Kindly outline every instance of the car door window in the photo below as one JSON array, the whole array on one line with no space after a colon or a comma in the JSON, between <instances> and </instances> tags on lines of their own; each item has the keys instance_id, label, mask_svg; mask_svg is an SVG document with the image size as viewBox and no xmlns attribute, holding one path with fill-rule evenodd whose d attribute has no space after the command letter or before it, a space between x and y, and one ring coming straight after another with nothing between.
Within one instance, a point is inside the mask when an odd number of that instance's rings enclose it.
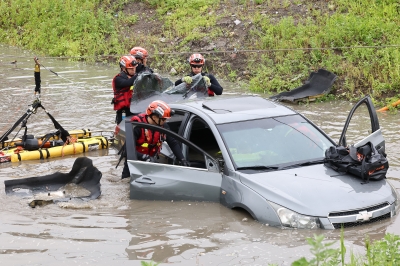
<instances>
[{"instance_id":1,"label":"car door window","mask_svg":"<svg viewBox=\"0 0 400 266\"><path fill-rule=\"evenodd\" d=\"M167 122L168 125L171 131L178 134L182 135L183 128L182 124L186 124L185 123L189 115L187 112L185 112L178 110L174 110L174 115L169 118ZM169 146L167 142L164 142L161 150L159 156L159 161L160 163L169 164L174 164L175 160L175 156Z\"/></svg>"},{"instance_id":2,"label":"car door window","mask_svg":"<svg viewBox=\"0 0 400 266\"><path fill-rule=\"evenodd\" d=\"M384 140L381 131L376 111L371 99L368 95L356 103L352 109L351 109L346 121L341 135L339 141L338 145L346 146L353 145L357 147L363 145L369 141L373 143L378 150L382 149L384 152Z\"/></svg>"},{"instance_id":3,"label":"car door window","mask_svg":"<svg viewBox=\"0 0 400 266\"><path fill-rule=\"evenodd\" d=\"M192 143L182 136L181 136L170 130L153 125L143 123L139 122L128 122L132 125L127 127L126 132L126 145L134 148L130 149L127 149L127 160L137 160L135 142L133 131L135 126L148 129L158 131L162 134L166 134L171 136L177 140L180 143L184 150L185 158L189 161L186 151L190 149L193 158L200 158L200 163L196 164L195 160L191 166L193 168L204 168L212 172L220 172L218 160L211 155L200 147L193 143ZM176 160L171 162L172 161L164 161L160 158L158 162L160 164L177 164ZM163 144L162 150L167 146L165 141Z\"/></svg>"},{"instance_id":4,"label":"car door window","mask_svg":"<svg viewBox=\"0 0 400 266\"><path fill-rule=\"evenodd\" d=\"M351 145L356 143L372 133L371 123L367 106L364 104L357 108L352 116L345 135L346 141L348 145Z\"/></svg>"},{"instance_id":5,"label":"car door window","mask_svg":"<svg viewBox=\"0 0 400 266\"><path fill-rule=\"evenodd\" d=\"M209 127L206 122L199 118L194 118L191 122L189 126L189 131L186 133L188 137L189 141L193 143L202 149L215 158L221 157L220 149L218 144L213 133ZM186 147L187 158L191 165L191 166L201 168L205 168L210 169L208 164L207 159L204 155L197 152L193 149L189 147L188 150Z\"/></svg>"}]
</instances>

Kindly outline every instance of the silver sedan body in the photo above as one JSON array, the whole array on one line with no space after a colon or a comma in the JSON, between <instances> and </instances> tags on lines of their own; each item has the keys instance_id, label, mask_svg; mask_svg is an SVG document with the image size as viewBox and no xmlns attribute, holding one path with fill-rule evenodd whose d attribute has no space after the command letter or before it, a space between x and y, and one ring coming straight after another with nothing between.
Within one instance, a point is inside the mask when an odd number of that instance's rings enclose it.
<instances>
[{"instance_id":1,"label":"silver sedan body","mask_svg":"<svg viewBox=\"0 0 400 266\"><path fill-rule=\"evenodd\" d=\"M365 183L360 179L350 174L337 172L326 166L323 161L326 148L337 144L347 146L350 141L357 147L371 141L378 150L384 151L385 144L373 104L369 97L362 98L350 112L341 136L337 143L304 116L285 106L257 96L227 97L221 96L169 104L176 114L168 121L171 130L161 129L147 124L125 121L124 129L119 132L121 142L126 142L128 163L131 176L130 185L130 199L151 200L171 200L212 201L219 202L229 208L241 208L250 213L257 221L274 226L311 229L315 228L332 229L370 223L394 216L398 207L398 196L396 191L386 179ZM163 144L158 163L144 162L137 160L135 150L135 140L132 133L135 127L143 127L171 135L182 144L182 152L192 166L186 167L178 165L173 154L166 143ZM360 122L359 131L367 133L352 138L347 131Z\"/></svg>"}]
</instances>

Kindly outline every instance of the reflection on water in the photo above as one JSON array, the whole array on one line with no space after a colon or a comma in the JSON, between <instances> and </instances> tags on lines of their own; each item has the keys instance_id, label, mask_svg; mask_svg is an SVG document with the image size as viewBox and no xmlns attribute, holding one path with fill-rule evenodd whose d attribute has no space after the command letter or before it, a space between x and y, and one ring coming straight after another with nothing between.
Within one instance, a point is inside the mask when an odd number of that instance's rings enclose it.
<instances>
[{"instance_id":1,"label":"reflection on water","mask_svg":"<svg viewBox=\"0 0 400 266\"><path fill-rule=\"evenodd\" d=\"M340 231L284 230L263 225L255 221L246 213L228 209L219 204L198 202L161 202L129 200L129 180L119 180L122 168L114 169L118 161L117 151L110 149L90 152L86 154L103 174L101 181L102 194L99 199L85 203L59 203L31 209L26 200L13 196L6 196L4 190L4 180L50 174L56 172L69 172L77 156L19 163L8 163L0 165L0 258L4 265L51 264L67 260L79 264L91 264L108 265L112 264L139 265L141 260L150 260L177 265L243 265L265 265L270 264L287 265L303 256L311 256L305 239L316 234L324 234L328 240L340 240ZM87 128L92 130L113 131L115 114L110 103L112 97L111 80L118 71L118 67L101 64L87 65L83 63L42 59L41 63L64 78L58 77L45 69L41 69L42 83L42 104L67 130ZM3 102L1 106L0 135L4 133L27 109L34 99L33 55L8 47L1 47L0 58L0 97ZM345 101L302 105L286 104L304 114L337 141L348 113L353 104ZM396 188L400 188L399 156L396 148L400 143L397 135L400 130L398 114L378 113L380 122L386 141L386 149L390 163L389 176ZM380 223L345 230L347 251L362 252L365 235L369 235L371 239L381 239L386 232L400 233L399 221L394 218ZM40 134L55 130L44 110L40 110L28 120L28 129L31 134ZM243 91L240 86L224 82L225 93L235 93ZM18 65L9 64L17 58ZM366 130L353 127L350 131Z\"/></svg>"}]
</instances>

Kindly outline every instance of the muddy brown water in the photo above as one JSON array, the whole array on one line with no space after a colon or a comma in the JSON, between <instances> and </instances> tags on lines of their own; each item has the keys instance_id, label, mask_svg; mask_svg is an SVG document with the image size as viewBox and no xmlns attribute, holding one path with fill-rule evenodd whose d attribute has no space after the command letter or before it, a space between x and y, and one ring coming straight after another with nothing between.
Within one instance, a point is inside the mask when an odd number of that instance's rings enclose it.
<instances>
[{"instance_id":1,"label":"muddy brown water","mask_svg":"<svg viewBox=\"0 0 400 266\"><path fill-rule=\"evenodd\" d=\"M140 265L142 261L155 261L163 264L184 265L266 265L270 264L287 265L303 256L311 257L310 249L305 238L318 234L324 234L327 240L340 240L340 231L312 230L286 230L263 225L254 220L246 213L228 209L217 203L189 202L134 201L129 199L129 180L120 180L121 168L114 168L118 161L117 150L107 149L75 156L69 156L41 161L28 161L21 163L6 163L0 165L0 260L2 265L49 265L54 263L84 265ZM41 72L42 84L42 105L68 130L85 128L102 131L113 131L115 114L110 103L112 97L111 80L118 70L117 66L101 64L87 64L46 58L39 61L47 68L56 72L58 76L43 68ZM30 208L26 199L5 195L4 180L50 174L57 171L69 172L77 156L88 156L102 173L101 185L102 193L100 198L84 204L73 202ZM0 46L0 89L1 109L0 132L1 136L25 112L34 99L33 54L16 48ZM334 139L338 140L346 117L352 106L350 102L342 101L304 105L289 105L311 119ZM400 159L398 154L400 125L399 114L378 113L385 138L390 165L388 178L400 189ZM381 239L385 233L400 234L400 220L396 217L382 222L345 230L345 242L348 252L362 253L364 240L367 235L372 239ZM28 131L34 134L54 131L51 122L43 110L39 109L28 121ZM225 93L235 93L245 91L239 86L224 81ZM16 59L17 64L11 64Z\"/></svg>"}]
</instances>

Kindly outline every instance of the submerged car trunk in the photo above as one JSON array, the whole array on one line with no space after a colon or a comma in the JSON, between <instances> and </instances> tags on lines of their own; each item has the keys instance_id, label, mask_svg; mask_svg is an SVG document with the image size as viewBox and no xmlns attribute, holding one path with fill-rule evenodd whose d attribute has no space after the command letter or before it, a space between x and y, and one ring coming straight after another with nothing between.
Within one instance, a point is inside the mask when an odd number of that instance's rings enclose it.
<instances>
[{"instance_id":1,"label":"submerged car trunk","mask_svg":"<svg viewBox=\"0 0 400 266\"><path fill-rule=\"evenodd\" d=\"M365 207L372 206L386 202L392 204L395 199L390 185L386 180L374 181L364 184L362 180L354 176L346 174L341 174L321 164L285 170L268 172L263 172L252 174L240 174L242 183L249 187L270 201L304 215L326 217L331 212L335 212L359 209Z\"/></svg>"}]
</instances>

